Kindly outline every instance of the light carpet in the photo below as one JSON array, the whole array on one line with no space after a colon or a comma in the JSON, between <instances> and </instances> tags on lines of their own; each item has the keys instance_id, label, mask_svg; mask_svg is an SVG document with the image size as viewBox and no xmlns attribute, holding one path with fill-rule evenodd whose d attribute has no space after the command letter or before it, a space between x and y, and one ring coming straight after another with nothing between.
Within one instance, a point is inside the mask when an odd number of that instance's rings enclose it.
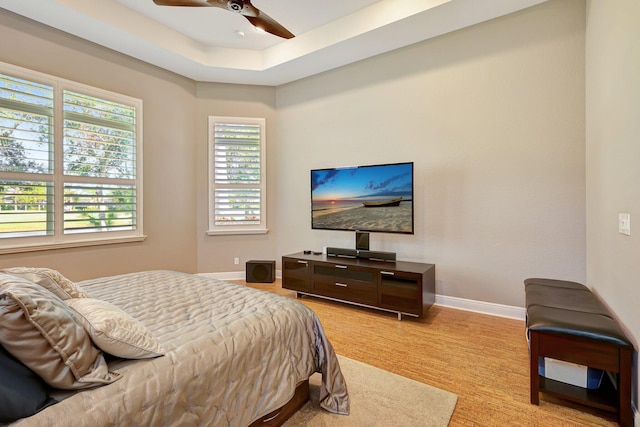
<instances>
[{"instance_id":1,"label":"light carpet","mask_svg":"<svg viewBox=\"0 0 640 427\"><path fill-rule=\"evenodd\" d=\"M370 426L398 427L405 426L421 426L438 427L447 426L454 411L457 400L457 395L377 368L342 356L338 355L342 371L347 383L350 400L350 416L333 414L321 408L318 403L321 374L314 374L310 380L310 400L291 418L285 423L283 427L296 427L300 426L321 427L351 426L355 427Z\"/></svg>"}]
</instances>

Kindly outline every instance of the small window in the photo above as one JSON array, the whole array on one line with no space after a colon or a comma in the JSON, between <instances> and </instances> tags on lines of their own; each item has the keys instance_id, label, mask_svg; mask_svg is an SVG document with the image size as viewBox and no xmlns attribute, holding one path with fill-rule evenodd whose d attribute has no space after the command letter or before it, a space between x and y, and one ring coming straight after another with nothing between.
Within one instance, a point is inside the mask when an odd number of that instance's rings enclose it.
<instances>
[{"instance_id":1,"label":"small window","mask_svg":"<svg viewBox=\"0 0 640 427\"><path fill-rule=\"evenodd\" d=\"M142 101L135 99L0 63L0 199L0 253L108 243L142 239L141 207L142 181L141 172L141 133Z\"/></svg>"},{"instance_id":2,"label":"small window","mask_svg":"<svg viewBox=\"0 0 640 427\"><path fill-rule=\"evenodd\" d=\"M249 234L266 233L266 188L265 171L266 167L264 154L265 140L265 119L225 117L209 117L209 234Z\"/></svg>"}]
</instances>

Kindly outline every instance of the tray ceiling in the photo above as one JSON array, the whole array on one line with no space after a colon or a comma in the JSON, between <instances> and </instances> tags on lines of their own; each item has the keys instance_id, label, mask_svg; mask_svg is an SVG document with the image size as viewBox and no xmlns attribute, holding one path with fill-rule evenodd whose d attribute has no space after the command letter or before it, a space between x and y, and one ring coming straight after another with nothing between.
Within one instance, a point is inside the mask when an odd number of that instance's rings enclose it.
<instances>
[{"instance_id":1,"label":"tray ceiling","mask_svg":"<svg viewBox=\"0 0 640 427\"><path fill-rule=\"evenodd\" d=\"M288 40L263 32L256 31L243 16L215 7L175 7L159 6L150 0L0 0L0 7L34 20L198 81L267 85L275 86L306 77L530 7L547 0L321 0L252 0L253 4L294 33L296 37Z\"/></svg>"}]
</instances>

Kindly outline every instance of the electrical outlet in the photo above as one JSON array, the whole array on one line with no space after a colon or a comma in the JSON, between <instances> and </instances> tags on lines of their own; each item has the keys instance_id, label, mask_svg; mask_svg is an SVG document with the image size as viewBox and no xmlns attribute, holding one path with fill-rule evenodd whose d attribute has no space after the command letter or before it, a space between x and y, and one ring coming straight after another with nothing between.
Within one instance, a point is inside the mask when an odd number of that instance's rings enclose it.
<instances>
[{"instance_id":1,"label":"electrical outlet","mask_svg":"<svg viewBox=\"0 0 640 427\"><path fill-rule=\"evenodd\" d=\"M234 258L234 263L235 265L239 265L239 258L237 257Z\"/></svg>"},{"instance_id":2,"label":"electrical outlet","mask_svg":"<svg viewBox=\"0 0 640 427\"><path fill-rule=\"evenodd\" d=\"M630 228L630 214L626 213L619 213L619 233L627 235L631 235Z\"/></svg>"}]
</instances>

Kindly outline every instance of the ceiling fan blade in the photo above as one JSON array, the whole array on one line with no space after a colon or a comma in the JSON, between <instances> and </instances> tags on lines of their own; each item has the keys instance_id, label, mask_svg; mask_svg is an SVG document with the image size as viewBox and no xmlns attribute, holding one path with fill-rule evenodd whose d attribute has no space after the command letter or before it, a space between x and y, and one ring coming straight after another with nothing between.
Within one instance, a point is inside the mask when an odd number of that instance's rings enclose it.
<instances>
[{"instance_id":1,"label":"ceiling fan blade","mask_svg":"<svg viewBox=\"0 0 640 427\"><path fill-rule=\"evenodd\" d=\"M257 28L283 38L288 39L295 37L295 35L289 31L283 26L253 5L250 0L209 0L210 3L219 2L225 2L228 4L227 8L241 14Z\"/></svg>"},{"instance_id":2,"label":"ceiling fan blade","mask_svg":"<svg viewBox=\"0 0 640 427\"><path fill-rule=\"evenodd\" d=\"M242 15L248 20L257 28L283 38L290 39L296 36L283 26L263 12L251 4L251 0L153 0L155 4L163 6L179 6L196 7L209 6L223 8Z\"/></svg>"},{"instance_id":3,"label":"ceiling fan blade","mask_svg":"<svg viewBox=\"0 0 640 427\"><path fill-rule=\"evenodd\" d=\"M155 4L163 6L185 6L192 7L213 6L210 4L205 0L153 0Z\"/></svg>"},{"instance_id":4,"label":"ceiling fan blade","mask_svg":"<svg viewBox=\"0 0 640 427\"><path fill-rule=\"evenodd\" d=\"M286 39L290 39L296 36L288 30L283 26L263 12L259 10L257 16L244 16L257 28Z\"/></svg>"}]
</instances>

